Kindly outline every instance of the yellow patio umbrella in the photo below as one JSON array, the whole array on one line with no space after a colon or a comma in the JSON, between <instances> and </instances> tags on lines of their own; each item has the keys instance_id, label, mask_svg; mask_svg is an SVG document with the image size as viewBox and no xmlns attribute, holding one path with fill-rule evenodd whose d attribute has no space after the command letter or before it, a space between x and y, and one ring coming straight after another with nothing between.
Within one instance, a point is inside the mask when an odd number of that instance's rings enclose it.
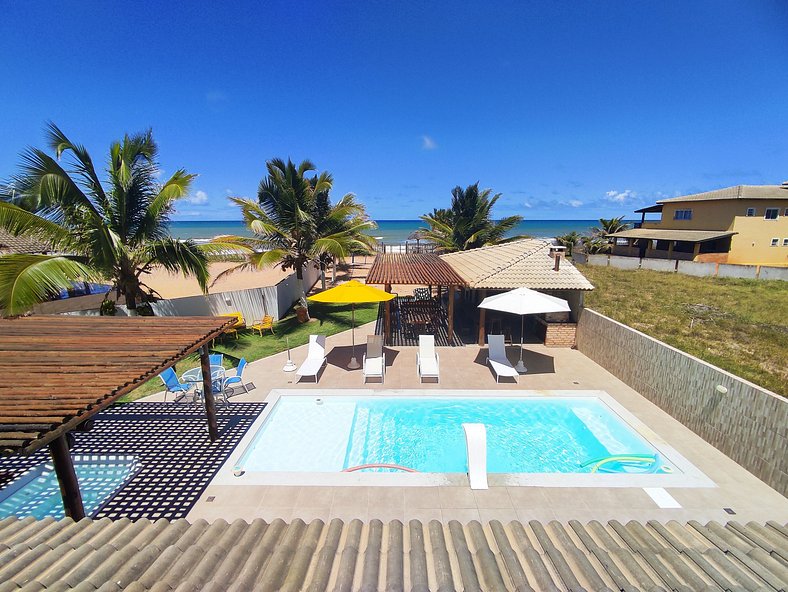
<instances>
[{"instance_id":1,"label":"yellow patio umbrella","mask_svg":"<svg viewBox=\"0 0 788 592\"><path fill-rule=\"evenodd\" d=\"M355 305L363 303L383 302L393 299L395 295L355 280L352 280L309 297L307 299L316 302L352 305L352 356L347 368L356 369L360 367L355 355L355 338L354 334L355 324Z\"/></svg>"}]
</instances>

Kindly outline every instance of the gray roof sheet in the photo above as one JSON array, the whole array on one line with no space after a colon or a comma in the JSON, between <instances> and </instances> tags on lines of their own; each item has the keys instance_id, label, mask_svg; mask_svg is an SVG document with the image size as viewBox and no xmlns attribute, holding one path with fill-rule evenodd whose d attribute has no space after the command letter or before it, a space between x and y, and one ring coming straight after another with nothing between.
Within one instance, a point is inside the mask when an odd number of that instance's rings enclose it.
<instances>
[{"instance_id":1,"label":"gray roof sheet","mask_svg":"<svg viewBox=\"0 0 788 592\"><path fill-rule=\"evenodd\" d=\"M79 522L7 518L0 522L0 590L123 590L130 592L149 590L290 590L421 590L521 590L784 590L788 577L788 530L784 523L688 523L590 522L510 523L408 522L312 521L235 522L175 521L83 520Z\"/></svg>"},{"instance_id":2,"label":"gray roof sheet","mask_svg":"<svg viewBox=\"0 0 788 592\"><path fill-rule=\"evenodd\" d=\"M547 241L534 239L526 239L507 243L441 255L467 283L473 289L511 289L522 287L539 290L593 290L593 285L565 257L560 264L559 271L554 271L554 260L550 255L551 244Z\"/></svg>"},{"instance_id":3,"label":"gray roof sheet","mask_svg":"<svg viewBox=\"0 0 788 592\"><path fill-rule=\"evenodd\" d=\"M738 233L730 231L709 231L687 230L659 229L642 228L626 230L607 235L608 237L642 239L668 240L672 241L703 242L709 241L731 236Z\"/></svg>"},{"instance_id":4,"label":"gray roof sheet","mask_svg":"<svg viewBox=\"0 0 788 592\"><path fill-rule=\"evenodd\" d=\"M675 202L720 200L741 199L788 199L788 185L785 184L781 185L741 185L683 196L672 198L657 200L657 204L661 204Z\"/></svg>"}]
</instances>

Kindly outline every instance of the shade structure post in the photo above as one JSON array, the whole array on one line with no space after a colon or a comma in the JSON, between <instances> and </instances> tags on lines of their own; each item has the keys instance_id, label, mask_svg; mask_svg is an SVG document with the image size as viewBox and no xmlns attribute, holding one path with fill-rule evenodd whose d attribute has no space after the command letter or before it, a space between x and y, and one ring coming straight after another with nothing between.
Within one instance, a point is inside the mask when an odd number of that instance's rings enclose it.
<instances>
[{"instance_id":1,"label":"shade structure post","mask_svg":"<svg viewBox=\"0 0 788 592\"><path fill-rule=\"evenodd\" d=\"M355 303L352 303L352 328L351 332L352 338L352 352L351 359L347 367L352 370L360 368L360 365L356 357L355 352L355 339L354 335L355 327Z\"/></svg>"},{"instance_id":2,"label":"shade structure post","mask_svg":"<svg viewBox=\"0 0 788 592\"><path fill-rule=\"evenodd\" d=\"M521 331L520 335L521 339L520 355L518 363L515 368L519 373L526 373L527 369L524 364L523 358L524 340L524 315L521 315Z\"/></svg>"},{"instance_id":3,"label":"shade structure post","mask_svg":"<svg viewBox=\"0 0 788 592\"><path fill-rule=\"evenodd\" d=\"M486 308L479 308L480 311L479 316L479 321L478 344L482 348L485 344L486 318ZM486 296L486 290L480 290L480 297L482 301Z\"/></svg>"},{"instance_id":4,"label":"shade structure post","mask_svg":"<svg viewBox=\"0 0 788 592\"><path fill-rule=\"evenodd\" d=\"M456 286L453 285L449 286L448 296L449 300L448 305L448 340L450 345L453 344L454 334L454 298Z\"/></svg>"},{"instance_id":5,"label":"shade structure post","mask_svg":"<svg viewBox=\"0 0 788 592\"><path fill-rule=\"evenodd\" d=\"M386 345L390 345L391 335L391 300L385 302L384 317L384 341ZM389 293L391 292L391 284L385 284L385 291Z\"/></svg>"},{"instance_id":6,"label":"shade structure post","mask_svg":"<svg viewBox=\"0 0 788 592\"><path fill-rule=\"evenodd\" d=\"M212 375L208 347L205 345L200 348L200 354L201 370L203 382L204 403L207 417L209 437L212 443L219 439L215 399L213 394Z\"/></svg>"},{"instance_id":7,"label":"shade structure post","mask_svg":"<svg viewBox=\"0 0 788 592\"><path fill-rule=\"evenodd\" d=\"M69 517L76 521L85 517L84 507L80 489L65 434L64 433L48 444L50 453L58 480L65 513Z\"/></svg>"}]
</instances>

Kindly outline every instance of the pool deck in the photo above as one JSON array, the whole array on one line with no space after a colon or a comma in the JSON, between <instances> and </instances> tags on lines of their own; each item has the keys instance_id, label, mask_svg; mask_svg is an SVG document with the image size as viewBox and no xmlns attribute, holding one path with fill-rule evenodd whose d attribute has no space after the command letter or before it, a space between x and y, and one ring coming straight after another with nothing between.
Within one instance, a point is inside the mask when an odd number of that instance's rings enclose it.
<instances>
[{"instance_id":1,"label":"pool deck","mask_svg":"<svg viewBox=\"0 0 788 592\"><path fill-rule=\"evenodd\" d=\"M242 519L303 519L420 520L499 521L599 520L722 521L788 521L788 500L597 364L576 350L527 344L525 358L528 373L520 377L520 384L497 382L485 362L486 349L475 346L440 348L441 383L420 383L416 371L416 347L386 348L387 370L385 384L364 384L361 370L350 371L345 368L350 358L350 333L346 332L327 339L328 363L316 384L306 381L295 384L295 374L281 371L287 357L284 352L248 365L244 380L256 387L247 394L232 396L233 401L264 401L271 389L417 389L429 391L480 389L485 391L548 390L603 390L669 444L714 482L715 487L677 487L665 489L682 507L662 508L640 487L566 487L492 486L486 491L473 491L467 486L359 486L218 485L215 478L188 515L188 520ZM367 335L374 330L372 322L356 329L357 357L360 363ZM298 364L306 357L306 347L292 349L292 359ZM516 361L517 347L509 349L509 358Z\"/></svg>"}]
</instances>

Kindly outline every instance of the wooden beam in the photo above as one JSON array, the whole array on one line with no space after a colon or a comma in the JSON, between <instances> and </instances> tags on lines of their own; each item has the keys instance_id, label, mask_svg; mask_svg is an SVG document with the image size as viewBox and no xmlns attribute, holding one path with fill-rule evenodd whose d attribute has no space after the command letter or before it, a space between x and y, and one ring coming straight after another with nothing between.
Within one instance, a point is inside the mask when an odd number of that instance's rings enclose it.
<instances>
[{"instance_id":1,"label":"wooden beam","mask_svg":"<svg viewBox=\"0 0 788 592\"><path fill-rule=\"evenodd\" d=\"M212 384L211 368L208 348L205 344L200 350L201 369L203 380L203 385L204 401L208 424L209 435L211 442L217 441L219 437L215 403Z\"/></svg>"},{"instance_id":2,"label":"wooden beam","mask_svg":"<svg viewBox=\"0 0 788 592\"><path fill-rule=\"evenodd\" d=\"M391 300L386 301L384 311L384 344L390 345L391 339ZM391 293L391 284L385 284L384 288L386 292Z\"/></svg>"},{"instance_id":3,"label":"wooden beam","mask_svg":"<svg viewBox=\"0 0 788 592\"><path fill-rule=\"evenodd\" d=\"M75 521L85 518L85 511L79 486L65 434L64 433L49 443L49 448L55 471L57 476L66 517L71 517Z\"/></svg>"},{"instance_id":4,"label":"wooden beam","mask_svg":"<svg viewBox=\"0 0 788 592\"><path fill-rule=\"evenodd\" d=\"M448 307L448 338L449 344L453 344L454 334L454 297L456 286L453 285L449 286L448 296L449 300Z\"/></svg>"},{"instance_id":5,"label":"wooden beam","mask_svg":"<svg viewBox=\"0 0 788 592\"><path fill-rule=\"evenodd\" d=\"M481 348L485 345L486 321L486 309L480 307L479 312L479 321L478 344ZM481 290L480 292L479 301L483 300L486 296L486 290Z\"/></svg>"}]
</instances>

